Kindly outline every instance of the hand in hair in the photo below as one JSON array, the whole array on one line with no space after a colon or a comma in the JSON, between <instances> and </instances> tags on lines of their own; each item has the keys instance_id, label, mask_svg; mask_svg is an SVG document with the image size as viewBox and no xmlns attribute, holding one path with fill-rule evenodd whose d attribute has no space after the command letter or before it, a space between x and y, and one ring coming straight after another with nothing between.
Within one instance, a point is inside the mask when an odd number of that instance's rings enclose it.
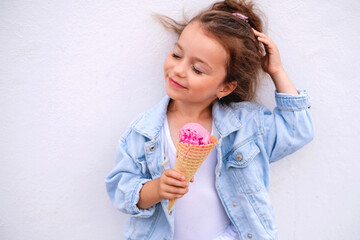
<instances>
[{"instance_id":1,"label":"hand in hair","mask_svg":"<svg viewBox=\"0 0 360 240\"><path fill-rule=\"evenodd\" d=\"M263 33L259 32L252 28L253 31L259 42L264 44L266 54L263 57L263 53L258 53L262 58L262 66L263 70L269 74L274 82L275 85L278 92L287 93L297 95L299 94L288 77L282 66L280 55L279 51L277 47L270 37L269 37Z\"/></svg>"},{"instance_id":2,"label":"hand in hair","mask_svg":"<svg viewBox=\"0 0 360 240\"><path fill-rule=\"evenodd\" d=\"M259 42L263 43L264 45L266 53L264 57L262 52L258 54L262 57L262 66L263 70L272 76L272 75L276 75L278 72L283 70L279 51L277 47L270 37L269 37L263 33L259 32L253 28L252 29Z\"/></svg>"}]
</instances>

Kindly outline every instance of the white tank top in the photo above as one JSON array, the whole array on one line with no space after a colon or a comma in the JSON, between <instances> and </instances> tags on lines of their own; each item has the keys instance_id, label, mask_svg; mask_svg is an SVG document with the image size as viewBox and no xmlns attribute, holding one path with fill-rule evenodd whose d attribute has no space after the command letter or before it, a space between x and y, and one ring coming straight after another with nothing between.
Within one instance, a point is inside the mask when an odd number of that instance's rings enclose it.
<instances>
[{"instance_id":1,"label":"white tank top","mask_svg":"<svg viewBox=\"0 0 360 240\"><path fill-rule=\"evenodd\" d=\"M217 162L217 151L215 147L203 163L195 174L194 179L194 183L190 183L189 192L175 202L173 214L175 222L175 227L174 240L208 239L213 239L225 230L230 221L217 194L215 186L215 169ZM172 140L167 119L165 116L163 131L164 142L164 153L169 159L170 168L174 168L174 164L176 153L176 148ZM211 135L213 135L214 124L213 123Z\"/></svg>"}]
</instances>

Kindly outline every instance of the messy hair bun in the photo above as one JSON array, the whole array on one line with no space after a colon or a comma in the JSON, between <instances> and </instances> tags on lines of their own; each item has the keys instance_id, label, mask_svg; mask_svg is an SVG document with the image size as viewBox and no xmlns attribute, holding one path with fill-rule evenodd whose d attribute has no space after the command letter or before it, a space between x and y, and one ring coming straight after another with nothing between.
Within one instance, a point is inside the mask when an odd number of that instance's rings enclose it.
<instances>
[{"instance_id":1,"label":"messy hair bun","mask_svg":"<svg viewBox=\"0 0 360 240\"><path fill-rule=\"evenodd\" d=\"M233 102L250 101L254 100L259 78L261 71L261 58L258 52L262 52L260 43L255 36L251 28L253 28L261 33L263 29L259 14L255 13L254 4L246 0L227 0L214 3L209 9L207 9L201 12L189 21L184 23L180 23L166 16L161 16L160 20L164 26L176 32L179 36L188 24L195 21L199 23L203 30L218 41L223 46L227 52L229 57L226 67L227 73L225 78L225 82L237 82L237 87L233 92L219 100L223 104L227 105ZM236 16L236 14L243 16L243 17Z\"/></svg>"},{"instance_id":2,"label":"messy hair bun","mask_svg":"<svg viewBox=\"0 0 360 240\"><path fill-rule=\"evenodd\" d=\"M248 17L248 22L251 27L260 32L262 32L262 22L258 15L256 14L255 13L254 5L252 2L240 1L236 1L226 0L224 1L215 3L211 8L211 10L217 10L232 13L240 13Z\"/></svg>"}]
</instances>

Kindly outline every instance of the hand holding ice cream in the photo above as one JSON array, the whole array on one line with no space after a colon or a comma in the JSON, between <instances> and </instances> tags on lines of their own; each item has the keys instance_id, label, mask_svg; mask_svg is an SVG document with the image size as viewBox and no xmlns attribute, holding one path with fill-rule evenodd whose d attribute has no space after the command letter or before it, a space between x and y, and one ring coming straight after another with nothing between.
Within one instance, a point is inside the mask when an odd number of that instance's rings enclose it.
<instances>
[{"instance_id":1,"label":"hand holding ice cream","mask_svg":"<svg viewBox=\"0 0 360 240\"><path fill-rule=\"evenodd\" d=\"M177 199L183 197L183 195L187 193L188 189L189 183L185 181L185 179L184 175L173 169L168 169L163 172L163 173L158 180L158 193L160 198L163 199Z\"/></svg>"}]
</instances>

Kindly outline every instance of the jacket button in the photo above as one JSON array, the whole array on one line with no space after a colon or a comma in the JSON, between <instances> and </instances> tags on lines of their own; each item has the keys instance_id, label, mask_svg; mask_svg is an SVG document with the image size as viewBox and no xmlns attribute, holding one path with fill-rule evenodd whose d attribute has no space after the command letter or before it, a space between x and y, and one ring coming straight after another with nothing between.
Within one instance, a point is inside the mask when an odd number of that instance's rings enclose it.
<instances>
[{"instance_id":1,"label":"jacket button","mask_svg":"<svg viewBox=\"0 0 360 240\"><path fill-rule=\"evenodd\" d=\"M242 155L238 153L236 153L236 160L240 162L242 161Z\"/></svg>"},{"instance_id":2,"label":"jacket button","mask_svg":"<svg viewBox=\"0 0 360 240\"><path fill-rule=\"evenodd\" d=\"M151 151L153 151L155 148L155 146L152 146L148 149Z\"/></svg>"},{"instance_id":3,"label":"jacket button","mask_svg":"<svg viewBox=\"0 0 360 240\"><path fill-rule=\"evenodd\" d=\"M170 210L169 213L170 217L172 215L173 211L174 210Z\"/></svg>"},{"instance_id":4,"label":"jacket button","mask_svg":"<svg viewBox=\"0 0 360 240\"><path fill-rule=\"evenodd\" d=\"M252 238L252 234L250 233L246 236L250 239Z\"/></svg>"},{"instance_id":5,"label":"jacket button","mask_svg":"<svg viewBox=\"0 0 360 240\"><path fill-rule=\"evenodd\" d=\"M233 207L236 207L237 205L236 201L235 203L234 201L232 204Z\"/></svg>"}]
</instances>

